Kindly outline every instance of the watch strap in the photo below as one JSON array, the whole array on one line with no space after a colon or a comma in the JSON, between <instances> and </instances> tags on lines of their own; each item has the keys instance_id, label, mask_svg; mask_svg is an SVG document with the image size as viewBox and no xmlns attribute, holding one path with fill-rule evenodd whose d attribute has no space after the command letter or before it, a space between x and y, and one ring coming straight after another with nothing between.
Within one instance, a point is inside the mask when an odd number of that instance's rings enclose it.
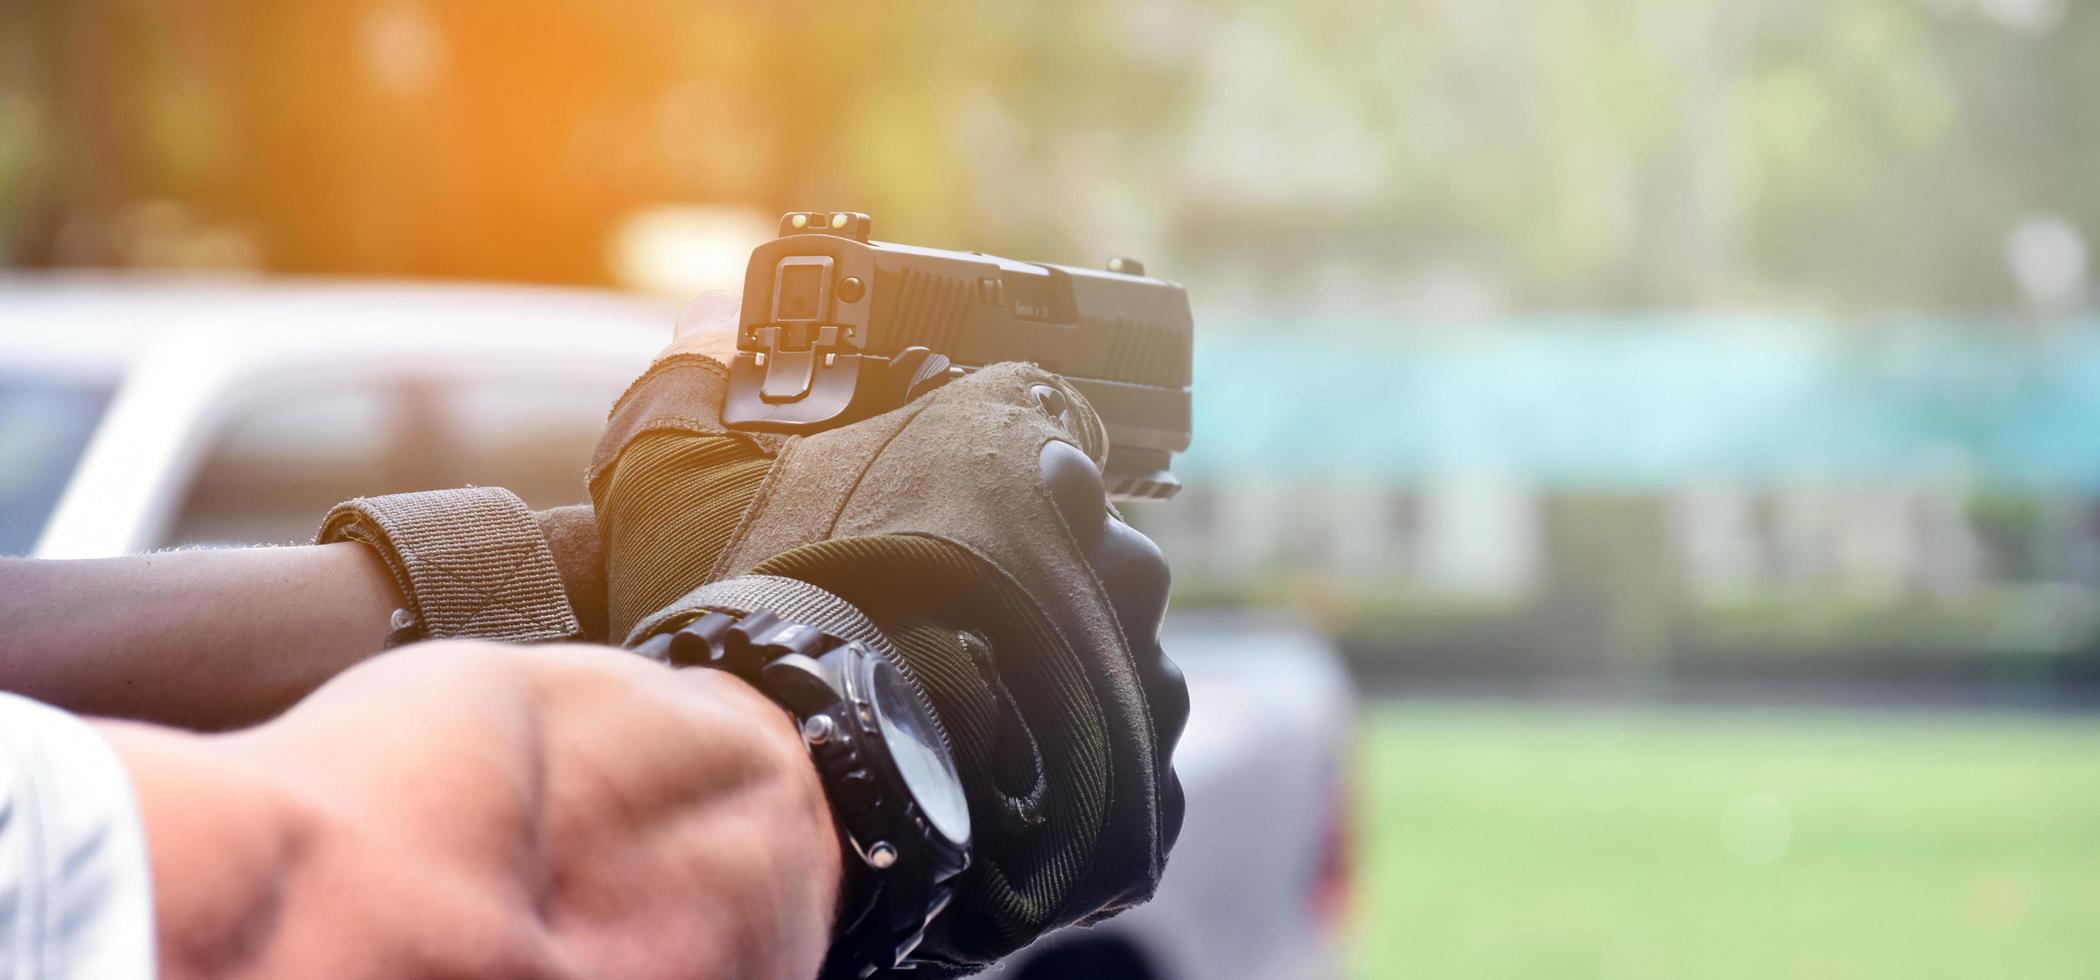
<instances>
[{"instance_id":1,"label":"watch strap","mask_svg":"<svg viewBox=\"0 0 2100 980\"><path fill-rule=\"evenodd\" d=\"M655 613L638 622L625 641L631 648L668 627L712 611L744 616L763 609L785 621L805 624L878 652L897 664L900 657L886 635L859 609L833 593L800 580L778 576L746 575L699 586Z\"/></svg>"}]
</instances>

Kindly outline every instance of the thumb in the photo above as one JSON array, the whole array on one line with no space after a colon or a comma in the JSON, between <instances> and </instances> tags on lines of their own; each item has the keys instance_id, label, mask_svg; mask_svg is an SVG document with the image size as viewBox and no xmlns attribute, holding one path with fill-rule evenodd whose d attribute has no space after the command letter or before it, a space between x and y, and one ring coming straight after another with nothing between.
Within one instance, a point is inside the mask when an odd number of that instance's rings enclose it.
<instances>
[{"instance_id":1,"label":"thumb","mask_svg":"<svg viewBox=\"0 0 2100 980\"><path fill-rule=\"evenodd\" d=\"M695 354L712 358L727 365L735 355L741 303L738 294L724 290L710 290L701 293L688 303L680 314L674 330L674 341L658 354L658 360L677 354Z\"/></svg>"}]
</instances>

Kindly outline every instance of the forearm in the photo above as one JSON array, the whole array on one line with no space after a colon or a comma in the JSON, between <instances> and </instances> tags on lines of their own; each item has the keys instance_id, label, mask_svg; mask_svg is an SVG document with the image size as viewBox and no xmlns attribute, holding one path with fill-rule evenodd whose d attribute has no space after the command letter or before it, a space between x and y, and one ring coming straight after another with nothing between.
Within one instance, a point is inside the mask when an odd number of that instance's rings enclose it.
<instances>
[{"instance_id":1,"label":"forearm","mask_svg":"<svg viewBox=\"0 0 2100 980\"><path fill-rule=\"evenodd\" d=\"M137 718L184 727L219 730L272 717L341 671L378 652L389 630L389 616L402 602L385 568L363 544L340 543L320 546L167 552L118 558L62 561L0 560L0 687L84 714Z\"/></svg>"},{"instance_id":2,"label":"forearm","mask_svg":"<svg viewBox=\"0 0 2100 980\"><path fill-rule=\"evenodd\" d=\"M669 669L601 647L511 648L456 642L419 646L360 665L265 727L230 735L198 736L135 725L104 726L136 785L152 853L163 975L173 980L227 976L811 976L827 940L841 864L821 788L785 713L727 673Z\"/></svg>"}]
</instances>

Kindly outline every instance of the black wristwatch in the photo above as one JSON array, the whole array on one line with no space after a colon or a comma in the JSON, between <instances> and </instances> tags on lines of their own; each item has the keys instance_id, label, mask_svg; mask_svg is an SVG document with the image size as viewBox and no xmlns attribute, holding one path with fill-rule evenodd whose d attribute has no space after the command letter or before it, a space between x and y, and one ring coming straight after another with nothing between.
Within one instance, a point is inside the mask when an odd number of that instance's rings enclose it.
<instances>
[{"instance_id":1,"label":"black wristwatch","mask_svg":"<svg viewBox=\"0 0 2100 980\"><path fill-rule=\"evenodd\" d=\"M920 689L886 654L808 625L783 621L769 611L757 611L741 616L709 611L670 634L657 634L637 651L675 666L710 666L737 674L788 710L797 721L849 851L839 923L821 978L862 978L913 966L910 955L951 897L953 879L969 865L970 816L948 737Z\"/></svg>"}]
</instances>

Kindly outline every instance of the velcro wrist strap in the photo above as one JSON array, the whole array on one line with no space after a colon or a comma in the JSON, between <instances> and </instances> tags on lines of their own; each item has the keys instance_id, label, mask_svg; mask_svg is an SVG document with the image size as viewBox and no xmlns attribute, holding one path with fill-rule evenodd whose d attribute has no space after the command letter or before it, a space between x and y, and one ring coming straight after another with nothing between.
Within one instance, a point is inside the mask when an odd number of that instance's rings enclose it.
<instances>
[{"instance_id":1,"label":"velcro wrist strap","mask_svg":"<svg viewBox=\"0 0 2100 980\"><path fill-rule=\"evenodd\" d=\"M471 487L353 499L337 505L327 516L316 538L318 544L352 539L371 546L389 568L425 638L475 637L510 642L564 641L577 638L582 631L567 598L551 549L525 504L510 491L495 487Z\"/></svg>"}]
</instances>

